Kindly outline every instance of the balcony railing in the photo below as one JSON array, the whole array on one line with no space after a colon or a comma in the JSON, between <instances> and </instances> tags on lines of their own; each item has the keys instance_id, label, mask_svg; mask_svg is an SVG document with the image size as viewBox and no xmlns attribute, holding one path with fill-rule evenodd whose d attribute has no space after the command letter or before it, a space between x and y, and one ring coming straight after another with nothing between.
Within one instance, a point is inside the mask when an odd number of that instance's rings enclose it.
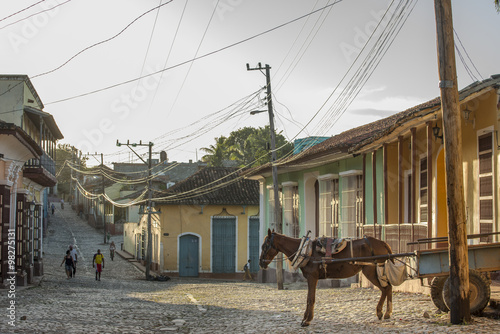
<instances>
[{"instance_id":1,"label":"balcony railing","mask_svg":"<svg viewBox=\"0 0 500 334\"><path fill-rule=\"evenodd\" d=\"M56 169L54 160L45 153L40 157L42 158L38 159L32 159L28 160L25 164L25 167L39 168L43 167L44 169L50 173L55 176L56 172Z\"/></svg>"}]
</instances>

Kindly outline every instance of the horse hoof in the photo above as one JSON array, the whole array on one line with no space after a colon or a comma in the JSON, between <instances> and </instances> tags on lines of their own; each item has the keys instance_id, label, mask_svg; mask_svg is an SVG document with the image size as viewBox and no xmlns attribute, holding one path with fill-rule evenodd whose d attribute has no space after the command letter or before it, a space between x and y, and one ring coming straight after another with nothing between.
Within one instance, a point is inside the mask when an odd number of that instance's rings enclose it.
<instances>
[{"instance_id":1,"label":"horse hoof","mask_svg":"<svg viewBox=\"0 0 500 334\"><path fill-rule=\"evenodd\" d=\"M378 319L381 320L382 318L382 314L377 314Z\"/></svg>"},{"instance_id":2,"label":"horse hoof","mask_svg":"<svg viewBox=\"0 0 500 334\"><path fill-rule=\"evenodd\" d=\"M385 314L384 317L384 319L388 319L392 316L389 314Z\"/></svg>"},{"instance_id":3,"label":"horse hoof","mask_svg":"<svg viewBox=\"0 0 500 334\"><path fill-rule=\"evenodd\" d=\"M305 327L309 326L309 323L302 321L301 326L301 327Z\"/></svg>"}]
</instances>

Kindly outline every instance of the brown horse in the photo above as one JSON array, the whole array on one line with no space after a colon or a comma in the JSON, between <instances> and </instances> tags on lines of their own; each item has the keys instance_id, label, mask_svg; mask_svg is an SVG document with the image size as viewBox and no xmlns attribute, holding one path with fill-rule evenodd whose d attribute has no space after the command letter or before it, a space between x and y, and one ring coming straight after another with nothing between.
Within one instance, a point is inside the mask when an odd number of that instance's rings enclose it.
<instances>
[{"instance_id":1,"label":"brown horse","mask_svg":"<svg viewBox=\"0 0 500 334\"><path fill-rule=\"evenodd\" d=\"M378 280L375 263L372 264L365 263L361 264L357 264L352 261L326 263L326 267L320 262L323 254L319 253L313 244L313 253L308 263L300 269L307 280L308 284L308 288L307 305L301 325L308 326L313 319L314 313L315 296L318 279L335 278L347 278L353 276L361 271L368 279L372 283L381 290L382 294L376 308L376 314L380 320L382 317L382 310L384 302L387 296L387 301L386 312L384 317L386 319L390 318L392 311L392 285L382 287ZM274 232L269 229L262 246L262 251L259 264L261 268L267 269L268 265L280 251L291 260L298 250L301 239L293 238ZM390 246L386 243L380 240L370 237L364 237L366 238L353 240L351 245L347 245L344 250L334 255L334 259L358 258L392 254ZM376 263L383 263L386 259L377 259Z\"/></svg>"}]
</instances>

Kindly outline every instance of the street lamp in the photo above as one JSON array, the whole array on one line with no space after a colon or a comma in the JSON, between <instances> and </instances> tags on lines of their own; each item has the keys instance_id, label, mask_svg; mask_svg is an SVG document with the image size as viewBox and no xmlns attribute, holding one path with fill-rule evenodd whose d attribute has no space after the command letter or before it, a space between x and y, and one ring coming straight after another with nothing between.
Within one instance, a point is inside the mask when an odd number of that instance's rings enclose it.
<instances>
[{"instance_id":1,"label":"street lamp","mask_svg":"<svg viewBox=\"0 0 500 334\"><path fill-rule=\"evenodd\" d=\"M36 204L34 200L30 202L29 205L29 210L31 214L33 214L35 210Z\"/></svg>"}]
</instances>

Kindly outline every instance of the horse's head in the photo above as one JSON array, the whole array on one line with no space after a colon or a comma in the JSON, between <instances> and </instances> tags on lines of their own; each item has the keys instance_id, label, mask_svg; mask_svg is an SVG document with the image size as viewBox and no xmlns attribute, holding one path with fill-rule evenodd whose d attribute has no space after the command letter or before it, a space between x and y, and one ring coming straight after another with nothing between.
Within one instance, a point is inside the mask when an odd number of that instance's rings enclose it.
<instances>
[{"instance_id":1,"label":"horse's head","mask_svg":"<svg viewBox=\"0 0 500 334\"><path fill-rule=\"evenodd\" d=\"M274 240L275 232L268 229L268 234L265 238L261 248L262 251L260 256L259 263L259 264L262 269L267 269L267 268L269 264L279 252L275 246L274 244Z\"/></svg>"}]
</instances>

